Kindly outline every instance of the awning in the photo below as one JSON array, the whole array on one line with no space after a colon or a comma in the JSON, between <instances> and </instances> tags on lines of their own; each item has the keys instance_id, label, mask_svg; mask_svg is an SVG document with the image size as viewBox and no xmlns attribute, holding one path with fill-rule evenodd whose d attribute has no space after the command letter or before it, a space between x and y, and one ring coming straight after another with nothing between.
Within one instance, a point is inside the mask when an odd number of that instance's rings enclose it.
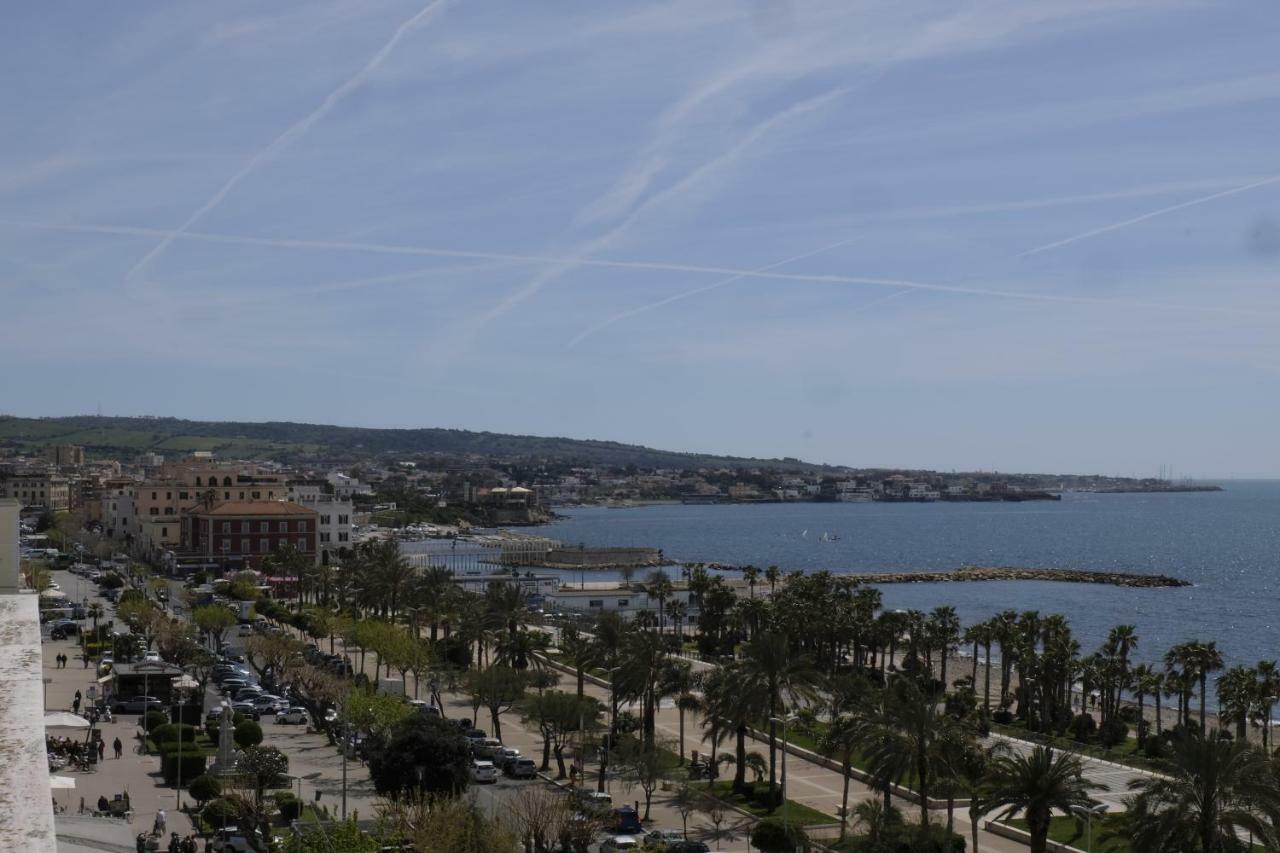
<instances>
[{"instance_id":1,"label":"awning","mask_svg":"<svg viewBox=\"0 0 1280 853\"><path fill-rule=\"evenodd\" d=\"M109 682L114 679L114 673L109 673L98 678L97 681L100 684L104 684Z\"/></svg>"},{"instance_id":2,"label":"awning","mask_svg":"<svg viewBox=\"0 0 1280 853\"><path fill-rule=\"evenodd\" d=\"M60 776L50 776L50 788L54 790L64 790L75 789L76 783L74 777Z\"/></svg>"},{"instance_id":3,"label":"awning","mask_svg":"<svg viewBox=\"0 0 1280 853\"><path fill-rule=\"evenodd\" d=\"M63 711L45 712L44 723L46 728L86 728L90 726L90 722L85 718L79 715Z\"/></svg>"}]
</instances>

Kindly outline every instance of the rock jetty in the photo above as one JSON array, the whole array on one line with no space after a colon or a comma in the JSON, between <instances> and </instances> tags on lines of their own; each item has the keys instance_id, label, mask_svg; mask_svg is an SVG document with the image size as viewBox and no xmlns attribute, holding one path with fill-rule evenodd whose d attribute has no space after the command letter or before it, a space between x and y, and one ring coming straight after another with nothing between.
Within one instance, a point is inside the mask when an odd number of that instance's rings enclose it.
<instances>
[{"instance_id":1,"label":"rock jetty","mask_svg":"<svg viewBox=\"0 0 1280 853\"><path fill-rule=\"evenodd\" d=\"M911 583L932 583L998 581L1045 581L1099 584L1137 588L1162 588L1191 586L1190 581L1159 574L1147 574L1079 569L994 566L963 566L955 570L911 572L868 572L834 571L861 584L876 585ZM690 563L685 566L691 569L696 566L711 570L738 571L743 567L720 563Z\"/></svg>"}]
</instances>

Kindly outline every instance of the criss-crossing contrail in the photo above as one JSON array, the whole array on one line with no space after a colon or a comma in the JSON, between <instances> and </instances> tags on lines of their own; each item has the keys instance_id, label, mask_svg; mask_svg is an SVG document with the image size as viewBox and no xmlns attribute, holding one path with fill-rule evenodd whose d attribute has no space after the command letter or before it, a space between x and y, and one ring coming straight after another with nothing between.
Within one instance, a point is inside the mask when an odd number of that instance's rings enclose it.
<instances>
[{"instance_id":1,"label":"criss-crossing contrail","mask_svg":"<svg viewBox=\"0 0 1280 853\"><path fill-rule=\"evenodd\" d=\"M706 285L672 295L614 315L581 332L569 341L566 348L572 348L586 338L597 333L614 324L660 307L726 286L749 277L746 273L739 273ZM842 247L861 238L860 236L849 238L751 270L752 273L762 273Z\"/></svg>"},{"instance_id":2,"label":"criss-crossing contrail","mask_svg":"<svg viewBox=\"0 0 1280 853\"><path fill-rule=\"evenodd\" d=\"M1277 175L1169 206L1118 222L1110 224L1026 250L1014 256L1015 260L1051 250L1100 235L1122 229L1145 221L1222 198L1279 182L1280 175Z\"/></svg>"},{"instance_id":3,"label":"criss-crossing contrail","mask_svg":"<svg viewBox=\"0 0 1280 853\"><path fill-rule=\"evenodd\" d=\"M263 162L304 135L385 61L405 34L431 17L447 0L434 0L414 15L400 24L389 39L365 64L358 72L327 95L320 105L274 138L271 142L256 153L203 204L190 215L177 229L165 233L160 242L129 269L125 278L132 279L179 237L217 206L246 178Z\"/></svg>"},{"instance_id":4,"label":"criss-crossing contrail","mask_svg":"<svg viewBox=\"0 0 1280 853\"><path fill-rule=\"evenodd\" d=\"M1269 315L1277 312L1252 309L1236 309L1224 306L1124 300L1024 291L1009 291L890 278L792 273L646 260L611 260L594 258L535 255L388 244L258 237L186 231L177 238L220 244L256 246L308 250L321 250L411 256L462 258L523 263L664 272L675 272L837 285L876 285L923 291L1026 301L1142 308L1246 316ZM26 221L0 220L1 226L74 233L88 233L156 237L170 233L163 230L131 226L71 225Z\"/></svg>"}]
</instances>

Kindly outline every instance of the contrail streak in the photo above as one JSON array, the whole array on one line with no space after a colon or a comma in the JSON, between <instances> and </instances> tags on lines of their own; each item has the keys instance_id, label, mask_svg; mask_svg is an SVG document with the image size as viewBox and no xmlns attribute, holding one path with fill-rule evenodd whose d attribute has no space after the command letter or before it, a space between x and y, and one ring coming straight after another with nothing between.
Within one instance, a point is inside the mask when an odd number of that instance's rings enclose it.
<instances>
[{"instance_id":1,"label":"contrail streak","mask_svg":"<svg viewBox=\"0 0 1280 853\"><path fill-rule=\"evenodd\" d=\"M435 0L400 25L377 53L354 75L328 95L319 106L273 139L270 143L255 154L177 229L166 233L158 244L129 269L125 279L132 279L175 240L184 234L198 221L217 206L246 178L263 162L304 135L348 94L362 84L368 76L384 62L405 34L430 17L447 0Z\"/></svg>"},{"instance_id":2,"label":"contrail streak","mask_svg":"<svg viewBox=\"0 0 1280 853\"><path fill-rule=\"evenodd\" d=\"M1275 183L1280 181L1280 175L1278 175L1163 208L1036 247L1015 255L1014 259L1022 258L1048 251L1096 236L1125 228L1158 217L1215 200Z\"/></svg>"},{"instance_id":3,"label":"contrail streak","mask_svg":"<svg viewBox=\"0 0 1280 853\"><path fill-rule=\"evenodd\" d=\"M875 285L954 294L1028 301L1113 306L1250 316L1276 313L1251 309L1234 309L1222 306L1147 302L1031 292L1007 291L888 278L790 273L656 261L618 260L532 255L373 243L270 238L187 231L180 238L222 244L415 256L442 257L612 269L690 273L785 281L840 285ZM0 220L3 226L76 233L89 233L155 237L170 233L160 229L127 226L75 225Z\"/></svg>"},{"instance_id":4,"label":"contrail streak","mask_svg":"<svg viewBox=\"0 0 1280 853\"><path fill-rule=\"evenodd\" d=\"M616 323L669 304L723 287L749 277L743 272L700 287L678 293L660 300L654 301L617 314L581 332L569 341L566 348L571 349L586 338ZM823 247L800 254L754 269L751 273L762 273L830 251L853 242L862 237L851 237Z\"/></svg>"}]
</instances>

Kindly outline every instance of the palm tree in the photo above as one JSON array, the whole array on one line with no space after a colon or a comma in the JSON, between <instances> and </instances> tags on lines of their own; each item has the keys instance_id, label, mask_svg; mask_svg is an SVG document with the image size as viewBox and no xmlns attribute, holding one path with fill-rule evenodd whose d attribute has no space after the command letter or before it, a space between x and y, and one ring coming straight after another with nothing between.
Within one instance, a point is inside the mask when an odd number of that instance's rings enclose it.
<instances>
[{"instance_id":1,"label":"palm tree","mask_svg":"<svg viewBox=\"0 0 1280 853\"><path fill-rule=\"evenodd\" d=\"M741 686L744 693L753 697L749 702L763 705L768 716L770 753L770 803L772 811L772 795L776 788L776 718L797 704L815 698L819 675L807 657L794 655L788 637L771 631L755 635L744 648L741 664Z\"/></svg>"},{"instance_id":2,"label":"palm tree","mask_svg":"<svg viewBox=\"0 0 1280 853\"><path fill-rule=\"evenodd\" d=\"M602 660L601 648L594 639L582 634L574 625L568 625L561 630L559 648L567 663L574 668L576 676L577 694L581 698L584 694L585 670L599 665Z\"/></svg>"},{"instance_id":3,"label":"palm tree","mask_svg":"<svg viewBox=\"0 0 1280 853\"><path fill-rule=\"evenodd\" d=\"M675 696L679 722L680 764L684 763L685 725L685 710L697 710L700 704L696 695L692 692L695 686L695 678L689 661L667 659L664 664L657 691L660 698L666 696Z\"/></svg>"},{"instance_id":4,"label":"palm tree","mask_svg":"<svg viewBox=\"0 0 1280 853\"><path fill-rule=\"evenodd\" d=\"M931 639L940 653L940 677L945 689L948 685L947 676L948 657L959 639L961 623L954 607L945 605L934 608L929 617L929 626Z\"/></svg>"},{"instance_id":5,"label":"palm tree","mask_svg":"<svg viewBox=\"0 0 1280 853\"><path fill-rule=\"evenodd\" d=\"M770 565L765 572L765 578L770 587L770 595L773 596L776 591L776 586L781 577L780 571L777 565Z\"/></svg>"},{"instance_id":6,"label":"palm tree","mask_svg":"<svg viewBox=\"0 0 1280 853\"><path fill-rule=\"evenodd\" d=\"M973 733L967 724L945 713L938 696L923 679L900 677L882 692L883 704L869 728L867 756L869 768L878 785L887 791L892 784L909 782L919 795L921 811L920 824L929 824L928 800L937 777L937 745L945 740L967 741L972 739Z\"/></svg>"},{"instance_id":7,"label":"palm tree","mask_svg":"<svg viewBox=\"0 0 1280 853\"><path fill-rule=\"evenodd\" d=\"M1257 685L1254 670L1248 666L1236 665L1217 678L1216 685L1219 704L1226 721L1234 722L1236 739L1246 740L1249 713L1253 710L1257 693Z\"/></svg>"},{"instance_id":8,"label":"palm tree","mask_svg":"<svg viewBox=\"0 0 1280 853\"><path fill-rule=\"evenodd\" d=\"M1176 740L1170 761L1171 775L1134 778L1129 787L1138 793L1129 800L1126 833L1133 850L1168 850L1224 853L1241 848L1239 835L1248 832L1266 849L1273 850L1280 844L1280 786L1276 783L1275 771L1263 752L1242 741L1195 734Z\"/></svg>"},{"instance_id":9,"label":"palm tree","mask_svg":"<svg viewBox=\"0 0 1280 853\"><path fill-rule=\"evenodd\" d=\"M972 853L979 853L979 832L982 814L989 808L986 802L986 785L992 762L996 757L1008 754L1011 749L1006 741L992 741L989 747L971 741L964 750L957 751L948 750L943 753L947 774L958 793L968 796L969 802L968 813L971 827Z\"/></svg>"},{"instance_id":10,"label":"palm tree","mask_svg":"<svg viewBox=\"0 0 1280 853\"><path fill-rule=\"evenodd\" d=\"M754 591L759 579L760 571L754 566L748 566L743 569L743 577L749 588L749 597L754 599Z\"/></svg>"},{"instance_id":11,"label":"palm tree","mask_svg":"<svg viewBox=\"0 0 1280 853\"><path fill-rule=\"evenodd\" d=\"M1258 695L1257 700L1262 719L1262 741L1263 749L1269 753L1272 710L1275 703L1280 696L1280 673L1277 669L1277 661L1260 661L1255 668L1258 679Z\"/></svg>"},{"instance_id":12,"label":"palm tree","mask_svg":"<svg viewBox=\"0 0 1280 853\"><path fill-rule=\"evenodd\" d=\"M1029 753L996 757L991 763L987 789L986 805L991 809L1004 809L1001 819L1025 812L1030 834L1030 853L1045 853L1052 814L1055 809L1067 813L1077 808L1088 808L1097 804L1088 795L1089 790L1105 787L1085 779L1080 758L1068 753L1056 753L1050 747L1036 746Z\"/></svg>"},{"instance_id":13,"label":"palm tree","mask_svg":"<svg viewBox=\"0 0 1280 853\"><path fill-rule=\"evenodd\" d=\"M1159 674L1152 666L1145 664L1140 664L1133 669L1132 676L1133 691L1138 707L1138 744L1140 748L1143 744L1145 739L1145 727L1144 704L1145 696L1156 695L1157 708L1159 703L1159 685L1158 680Z\"/></svg>"},{"instance_id":14,"label":"palm tree","mask_svg":"<svg viewBox=\"0 0 1280 853\"><path fill-rule=\"evenodd\" d=\"M105 614L104 609L101 604L95 602L90 604L87 610L87 614L93 621L93 634L95 641L98 639L98 619Z\"/></svg>"},{"instance_id":15,"label":"palm tree","mask_svg":"<svg viewBox=\"0 0 1280 853\"><path fill-rule=\"evenodd\" d=\"M844 840L848 822L848 798L852 765L854 757L869 745L871 736L869 709L865 707L856 710L852 713L845 713L833 718L820 740L820 749L823 754L835 757L840 761L843 781L841 808L840 841Z\"/></svg>"},{"instance_id":16,"label":"palm tree","mask_svg":"<svg viewBox=\"0 0 1280 853\"><path fill-rule=\"evenodd\" d=\"M1199 681L1199 714L1201 731L1205 731L1207 682L1208 674L1213 671L1221 670L1225 664L1215 642L1195 642L1190 658Z\"/></svg>"}]
</instances>

